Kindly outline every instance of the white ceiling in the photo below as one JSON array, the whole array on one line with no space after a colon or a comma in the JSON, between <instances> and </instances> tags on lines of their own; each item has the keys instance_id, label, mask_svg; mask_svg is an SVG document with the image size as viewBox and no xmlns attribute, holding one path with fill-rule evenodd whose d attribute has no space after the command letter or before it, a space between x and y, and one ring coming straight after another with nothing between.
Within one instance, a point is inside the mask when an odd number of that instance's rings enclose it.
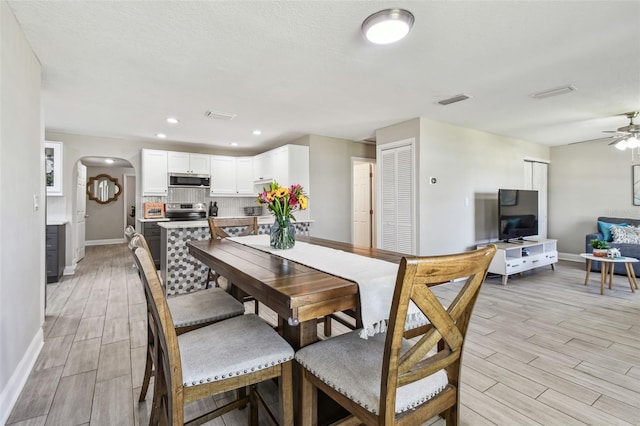
<instances>
[{"instance_id":1,"label":"white ceiling","mask_svg":"<svg viewBox=\"0 0 640 426\"><path fill-rule=\"evenodd\" d=\"M548 145L556 145L603 137L603 131L629 124L624 112L640 109L640 1L606 1L597 1L168 1L116 2L88 1L8 1L41 63L46 130L155 141L156 132L167 133L166 141L193 143L228 148L230 142L238 142L238 149L254 150L283 143L309 133L358 140L374 137L374 130L418 116ZM361 23L369 14L391 6L408 8L415 16L415 24L408 37L396 45L378 46L367 43L360 34ZM529 94L570 83L578 90L566 95L539 100ZM462 93L470 95L472 99L446 107L435 102ZM207 110L238 114L231 122L204 117ZM178 125L169 125L163 120L170 115L181 119ZM260 136L251 135L254 128L263 130Z\"/></svg>"}]
</instances>

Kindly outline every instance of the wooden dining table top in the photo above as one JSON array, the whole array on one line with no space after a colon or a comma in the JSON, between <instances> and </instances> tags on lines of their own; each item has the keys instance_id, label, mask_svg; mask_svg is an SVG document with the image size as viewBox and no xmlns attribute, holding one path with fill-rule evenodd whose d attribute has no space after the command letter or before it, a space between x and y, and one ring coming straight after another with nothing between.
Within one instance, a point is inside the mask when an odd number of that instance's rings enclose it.
<instances>
[{"instance_id":1,"label":"wooden dining table top","mask_svg":"<svg viewBox=\"0 0 640 426\"><path fill-rule=\"evenodd\" d=\"M291 326L336 312L356 308L358 288L355 282L323 272L264 251L226 239L214 240L191 241L186 244L191 255L273 310ZM403 255L399 253L374 248L355 246L351 244L312 237L297 236L295 240L395 263L399 263Z\"/></svg>"}]
</instances>

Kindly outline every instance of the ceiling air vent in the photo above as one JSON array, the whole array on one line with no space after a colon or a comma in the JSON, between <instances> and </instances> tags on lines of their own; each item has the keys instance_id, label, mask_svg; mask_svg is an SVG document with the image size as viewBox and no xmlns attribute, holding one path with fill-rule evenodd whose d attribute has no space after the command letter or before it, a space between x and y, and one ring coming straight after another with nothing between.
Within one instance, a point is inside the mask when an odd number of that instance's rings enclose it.
<instances>
[{"instance_id":1,"label":"ceiling air vent","mask_svg":"<svg viewBox=\"0 0 640 426\"><path fill-rule=\"evenodd\" d=\"M460 94L450 98L438 101L437 103L441 105L447 105L466 100L470 98L471 97L465 94Z\"/></svg>"},{"instance_id":2,"label":"ceiling air vent","mask_svg":"<svg viewBox=\"0 0 640 426\"><path fill-rule=\"evenodd\" d=\"M213 111L205 111L205 116L209 118L221 120L230 120L234 119L237 115L237 114L221 112Z\"/></svg>"}]
</instances>

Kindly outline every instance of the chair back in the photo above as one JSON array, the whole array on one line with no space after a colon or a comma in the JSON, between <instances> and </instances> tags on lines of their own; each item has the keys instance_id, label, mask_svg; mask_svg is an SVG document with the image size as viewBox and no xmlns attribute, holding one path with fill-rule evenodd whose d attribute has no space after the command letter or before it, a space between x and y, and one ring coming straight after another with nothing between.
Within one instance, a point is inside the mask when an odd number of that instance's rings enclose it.
<instances>
[{"instance_id":1,"label":"chair back","mask_svg":"<svg viewBox=\"0 0 640 426\"><path fill-rule=\"evenodd\" d=\"M136 232L135 228L131 225L129 225L125 227L124 233L128 243L129 242L130 242L133 236Z\"/></svg>"},{"instance_id":2,"label":"chair back","mask_svg":"<svg viewBox=\"0 0 640 426\"><path fill-rule=\"evenodd\" d=\"M182 384L182 370L177 336L172 318L154 262L145 240L141 234L136 233L132 238L129 247L132 252L144 286L145 294L151 315L150 322L154 336L153 349L155 353L154 364L156 368L154 394L154 401L158 401L159 406L156 412L161 417L156 422L169 425L184 424L184 414Z\"/></svg>"},{"instance_id":3,"label":"chair back","mask_svg":"<svg viewBox=\"0 0 640 426\"><path fill-rule=\"evenodd\" d=\"M253 217L233 218L220 218L210 217L208 220L211 237L211 239L225 238L231 236L222 228L235 227L246 227L240 232L236 236L258 235L258 228L257 217Z\"/></svg>"},{"instance_id":4,"label":"chair back","mask_svg":"<svg viewBox=\"0 0 640 426\"><path fill-rule=\"evenodd\" d=\"M459 380L463 345L470 317L481 286L486 276L487 270L496 250L496 245L490 245L485 248L466 253L428 257L403 258L398 272L385 344L380 400L380 416L385 419L384 424L394 424L397 389L431 375L444 368L448 377L448 386L433 399L442 398L441 404L448 406L459 403ZM462 278L467 281L446 310L429 288L451 282ZM414 303L427 318L431 324L405 332L405 325L410 302ZM414 338L415 343L404 354L400 351L404 338ZM428 356L429 350L438 349L434 354Z\"/></svg>"}]
</instances>

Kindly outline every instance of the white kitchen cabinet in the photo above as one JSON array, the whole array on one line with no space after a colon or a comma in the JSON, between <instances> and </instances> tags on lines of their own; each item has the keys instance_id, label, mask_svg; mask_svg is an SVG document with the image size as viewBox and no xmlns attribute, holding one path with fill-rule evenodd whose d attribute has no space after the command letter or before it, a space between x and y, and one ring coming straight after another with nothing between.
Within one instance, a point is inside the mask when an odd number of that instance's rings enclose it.
<instances>
[{"instance_id":1,"label":"white kitchen cabinet","mask_svg":"<svg viewBox=\"0 0 640 426\"><path fill-rule=\"evenodd\" d=\"M211 181L210 195L215 196L239 196L254 195L253 178L253 157L241 157L219 156L214 155L210 157L212 183Z\"/></svg>"},{"instance_id":2,"label":"white kitchen cabinet","mask_svg":"<svg viewBox=\"0 0 640 426\"><path fill-rule=\"evenodd\" d=\"M254 157L254 183L257 185L273 180L277 181L279 185L288 187L293 184L299 184L303 186L308 193L309 183L309 147L298 145L285 145Z\"/></svg>"},{"instance_id":3,"label":"white kitchen cabinet","mask_svg":"<svg viewBox=\"0 0 640 426\"><path fill-rule=\"evenodd\" d=\"M253 166L253 157L236 157L236 191L238 195L255 195L253 180L252 176Z\"/></svg>"},{"instance_id":4,"label":"white kitchen cabinet","mask_svg":"<svg viewBox=\"0 0 640 426\"><path fill-rule=\"evenodd\" d=\"M236 195L236 157L222 156L211 155L210 160L211 178L210 195Z\"/></svg>"},{"instance_id":5,"label":"white kitchen cabinet","mask_svg":"<svg viewBox=\"0 0 640 426\"><path fill-rule=\"evenodd\" d=\"M180 152L168 152L168 173L185 173L210 175L210 156L205 154L200 154Z\"/></svg>"},{"instance_id":6,"label":"white kitchen cabinet","mask_svg":"<svg viewBox=\"0 0 640 426\"><path fill-rule=\"evenodd\" d=\"M273 151L268 151L257 155L253 157L253 180L257 183L265 183L273 179L273 165L272 163Z\"/></svg>"},{"instance_id":7,"label":"white kitchen cabinet","mask_svg":"<svg viewBox=\"0 0 640 426\"><path fill-rule=\"evenodd\" d=\"M142 196L167 196L168 188L168 155L167 151L143 149L141 150L142 192Z\"/></svg>"}]
</instances>

